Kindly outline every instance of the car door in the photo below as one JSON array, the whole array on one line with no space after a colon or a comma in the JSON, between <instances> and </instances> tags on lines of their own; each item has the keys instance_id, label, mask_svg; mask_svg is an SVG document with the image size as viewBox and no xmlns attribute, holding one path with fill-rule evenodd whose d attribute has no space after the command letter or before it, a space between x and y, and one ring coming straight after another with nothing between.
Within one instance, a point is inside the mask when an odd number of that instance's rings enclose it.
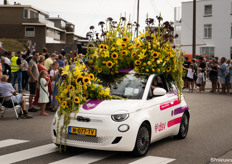
<instances>
[{"instance_id":1,"label":"car door","mask_svg":"<svg viewBox=\"0 0 232 164\"><path fill-rule=\"evenodd\" d=\"M172 119L171 118L170 103L174 97L168 96L168 94L158 96L155 96L151 93L153 92L152 88L154 89L153 85L154 85L153 81L156 80L156 84L155 84L157 88L161 88L165 89L167 93L169 92L166 82L163 76L162 75L159 75L155 76L150 85L150 89L146 102L145 108L148 109L152 132L151 141L152 142L161 138L163 138L169 134L167 126L168 126L168 120Z\"/></svg>"}]
</instances>

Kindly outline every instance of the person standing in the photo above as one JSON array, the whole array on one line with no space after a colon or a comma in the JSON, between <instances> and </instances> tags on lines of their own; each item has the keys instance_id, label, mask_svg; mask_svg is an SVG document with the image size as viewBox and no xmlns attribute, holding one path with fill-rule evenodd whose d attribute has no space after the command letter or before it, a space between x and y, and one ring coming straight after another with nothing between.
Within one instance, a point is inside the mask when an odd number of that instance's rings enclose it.
<instances>
[{"instance_id":1,"label":"person standing","mask_svg":"<svg viewBox=\"0 0 232 164\"><path fill-rule=\"evenodd\" d=\"M51 64L55 61L56 56L57 55L53 53L50 57L46 59L44 65L47 69L47 70L51 70L50 69Z\"/></svg>"},{"instance_id":2,"label":"person standing","mask_svg":"<svg viewBox=\"0 0 232 164\"><path fill-rule=\"evenodd\" d=\"M201 75L203 79L201 87L201 91L205 92L203 91L205 91L206 79L206 72L205 74L206 70L206 65L205 61L203 57L200 57L199 60L200 64L199 62L199 67L202 74Z\"/></svg>"},{"instance_id":3,"label":"person standing","mask_svg":"<svg viewBox=\"0 0 232 164\"><path fill-rule=\"evenodd\" d=\"M225 56L224 58L223 56L220 61L221 61L221 65L218 72L219 80L220 85L221 83L222 91L219 93L225 93L225 84L226 70L226 66L227 66L225 62L226 60Z\"/></svg>"},{"instance_id":4,"label":"person standing","mask_svg":"<svg viewBox=\"0 0 232 164\"><path fill-rule=\"evenodd\" d=\"M24 64L22 67L22 89L25 90L25 89L28 90L28 77L29 79L28 72L28 64L26 60L27 60L28 56L27 55L23 55L22 57L23 59L22 63Z\"/></svg>"},{"instance_id":5,"label":"person standing","mask_svg":"<svg viewBox=\"0 0 232 164\"><path fill-rule=\"evenodd\" d=\"M34 52L32 58L29 62L28 73L30 78L29 79L30 94L29 99L29 107L28 111L31 112L37 112L37 109L33 108L32 107L32 102L36 92L38 77L39 79L39 73L38 69L37 64L36 65L39 56L39 52L35 51Z\"/></svg>"},{"instance_id":6,"label":"person standing","mask_svg":"<svg viewBox=\"0 0 232 164\"><path fill-rule=\"evenodd\" d=\"M14 55L11 59L11 71L13 74L13 85L12 83L13 88L15 88L16 80L18 80L18 92L21 93L22 91L21 92L22 82L22 73L21 69L24 64L22 62L21 57L21 53L22 52L18 51L15 56Z\"/></svg>"},{"instance_id":7,"label":"person standing","mask_svg":"<svg viewBox=\"0 0 232 164\"><path fill-rule=\"evenodd\" d=\"M209 92L215 93L217 88L218 74L218 66L215 59L214 60L213 58L212 63L210 66L209 78L212 84L212 90Z\"/></svg>"},{"instance_id":8,"label":"person standing","mask_svg":"<svg viewBox=\"0 0 232 164\"><path fill-rule=\"evenodd\" d=\"M188 85L189 92L193 92L194 84L194 72L195 74L194 69L194 65L191 64L187 71L187 75ZM191 85L191 89L190 87Z\"/></svg>"},{"instance_id":9,"label":"person standing","mask_svg":"<svg viewBox=\"0 0 232 164\"><path fill-rule=\"evenodd\" d=\"M231 59L229 59L226 61L227 67L226 65L226 70L225 83L226 87L225 85L226 89L226 93L228 94L230 89L230 71L231 63Z\"/></svg>"},{"instance_id":10,"label":"person standing","mask_svg":"<svg viewBox=\"0 0 232 164\"><path fill-rule=\"evenodd\" d=\"M59 65L59 68L62 67L66 66L65 65L64 61L63 60L63 56L60 54L58 57L57 63L58 61Z\"/></svg>"},{"instance_id":11,"label":"person standing","mask_svg":"<svg viewBox=\"0 0 232 164\"><path fill-rule=\"evenodd\" d=\"M45 111L46 105L49 101L48 85L48 82L47 71L43 70L40 73L39 79L39 83L38 83L40 90L39 94L39 98L38 102L39 102L41 107L41 111L40 115L43 116L48 116L48 115Z\"/></svg>"}]
</instances>

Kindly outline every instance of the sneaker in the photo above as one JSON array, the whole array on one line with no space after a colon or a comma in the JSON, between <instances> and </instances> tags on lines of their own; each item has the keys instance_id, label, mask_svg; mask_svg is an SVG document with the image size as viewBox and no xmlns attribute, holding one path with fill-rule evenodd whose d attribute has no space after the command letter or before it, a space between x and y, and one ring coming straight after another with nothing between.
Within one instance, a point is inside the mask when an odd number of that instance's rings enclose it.
<instances>
[{"instance_id":1,"label":"sneaker","mask_svg":"<svg viewBox=\"0 0 232 164\"><path fill-rule=\"evenodd\" d=\"M34 108L30 108L29 110L28 108L28 112L37 112L38 110Z\"/></svg>"},{"instance_id":2,"label":"sneaker","mask_svg":"<svg viewBox=\"0 0 232 164\"><path fill-rule=\"evenodd\" d=\"M30 115L28 114L27 114L23 114L22 117L24 119L34 118Z\"/></svg>"}]
</instances>

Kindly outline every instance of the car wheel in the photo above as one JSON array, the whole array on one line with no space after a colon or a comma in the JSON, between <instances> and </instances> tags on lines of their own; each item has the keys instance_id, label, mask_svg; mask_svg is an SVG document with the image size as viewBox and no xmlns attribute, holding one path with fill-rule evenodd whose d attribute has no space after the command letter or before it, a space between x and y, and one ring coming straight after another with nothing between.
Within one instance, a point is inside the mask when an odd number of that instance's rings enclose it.
<instances>
[{"instance_id":1,"label":"car wheel","mask_svg":"<svg viewBox=\"0 0 232 164\"><path fill-rule=\"evenodd\" d=\"M181 139L187 138L186 137L188 133L189 123L189 119L187 115L185 114L183 114L181 121L178 136L177 134L176 138Z\"/></svg>"},{"instance_id":2,"label":"car wheel","mask_svg":"<svg viewBox=\"0 0 232 164\"><path fill-rule=\"evenodd\" d=\"M144 125L143 123L139 129L136 140L135 146L133 152L134 155L137 156L144 156L147 152L149 148L150 142L150 129L148 125L144 123Z\"/></svg>"}]
</instances>

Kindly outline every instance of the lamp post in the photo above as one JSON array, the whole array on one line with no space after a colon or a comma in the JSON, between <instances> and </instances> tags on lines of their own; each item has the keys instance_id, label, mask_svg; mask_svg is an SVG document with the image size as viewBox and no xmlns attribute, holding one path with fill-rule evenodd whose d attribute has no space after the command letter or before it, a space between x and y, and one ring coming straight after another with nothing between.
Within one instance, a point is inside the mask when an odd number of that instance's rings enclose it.
<instances>
[{"instance_id":1,"label":"lamp post","mask_svg":"<svg viewBox=\"0 0 232 164\"><path fill-rule=\"evenodd\" d=\"M193 0L193 34L192 38L193 36L192 47L192 53L194 59L196 55L196 0Z\"/></svg>"},{"instance_id":2,"label":"lamp post","mask_svg":"<svg viewBox=\"0 0 232 164\"><path fill-rule=\"evenodd\" d=\"M138 38L139 28L139 0L138 0L137 7L137 36Z\"/></svg>"}]
</instances>

